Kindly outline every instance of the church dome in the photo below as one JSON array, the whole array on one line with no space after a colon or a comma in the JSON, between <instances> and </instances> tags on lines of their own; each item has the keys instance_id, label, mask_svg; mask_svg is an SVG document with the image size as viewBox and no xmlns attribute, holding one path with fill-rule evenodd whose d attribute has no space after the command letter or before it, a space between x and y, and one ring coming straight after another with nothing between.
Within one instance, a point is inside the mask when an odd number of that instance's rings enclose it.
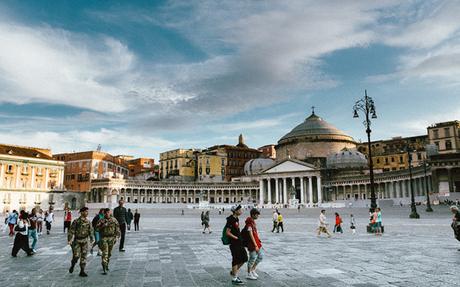
<instances>
[{"instance_id":1,"label":"church dome","mask_svg":"<svg viewBox=\"0 0 460 287\"><path fill-rule=\"evenodd\" d=\"M314 113L305 120L305 121L298 125L292 130L287 134L282 137L278 142L281 143L291 140L305 137L320 136L337 136L346 138L353 142L353 138L347 135L343 132L332 125L325 121Z\"/></svg>"},{"instance_id":2,"label":"church dome","mask_svg":"<svg viewBox=\"0 0 460 287\"><path fill-rule=\"evenodd\" d=\"M361 153L354 149L349 149L345 148L340 151L336 153L330 154L327 158L327 167L333 169L350 169L363 168L367 168L368 164L368 161L365 155Z\"/></svg>"},{"instance_id":3,"label":"church dome","mask_svg":"<svg viewBox=\"0 0 460 287\"><path fill-rule=\"evenodd\" d=\"M277 159L280 161L289 158L305 161L317 158L325 158L332 153L338 152L345 148L356 148L356 143L353 138L326 121L317 115L313 111L311 115L280 139L276 147Z\"/></svg>"},{"instance_id":4,"label":"church dome","mask_svg":"<svg viewBox=\"0 0 460 287\"><path fill-rule=\"evenodd\" d=\"M244 168L244 174L248 176L257 174L266 169L275 163L275 161L271 159L267 158L255 158L257 159L252 159L245 163Z\"/></svg>"}]
</instances>

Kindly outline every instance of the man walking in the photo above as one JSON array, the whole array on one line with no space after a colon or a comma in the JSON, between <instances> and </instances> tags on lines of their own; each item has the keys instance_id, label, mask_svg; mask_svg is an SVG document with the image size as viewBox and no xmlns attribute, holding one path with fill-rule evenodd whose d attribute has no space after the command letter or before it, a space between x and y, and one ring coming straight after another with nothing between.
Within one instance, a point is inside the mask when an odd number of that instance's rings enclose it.
<instances>
[{"instance_id":1,"label":"man walking","mask_svg":"<svg viewBox=\"0 0 460 287\"><path fill-rule=\"evenodd\" d=\"M33 208L30 215L29 216L29 221L30 225L28 229L28 234L33 240L31 248L34 253L36 252L36 245L38 240L37 231L37 225L38 219L36 211L36 208Z\"/></svg>"},{"instance_id":2,"label":"man walking","mask_svg":"<svg viewBox=\"0 0 460 287\"><path fill-rule=\"evenodd\" d=\"M278 212L276 209L273 213L273 225L272 232L274 232L277 228L278 230Z\"/></svg>"},{"instance_id":3,"label":"man walking","mask_svg":"<svg viewBox=\"0 0 460 287\"><path fill-rule=\"evenodd\" d=\"M319 217L318 228L318 232L317 234L318 238L321 234L322 233L326 233L328 236L328 238L332 237L327 228L327 224L328 226L326 219L327 221L325 214L325 210L321 210L321 212Z\"/></svg>"},{"instance_id":4,"label":"man walking","mask_svg":"<svg viewBox=\"0 0 460 287\"><path fill-rule=\"evenodd\" d=\"M121 198L121 200L119 200L119 206L115 208L113 212L113 216L118 222L121 235L120 240L119 249L120 253L125 251L124 246L125 239L126 227L129 217L127 210L124 206L124 202Z\"/></svg>"},{"instance_id":5,"label":"man walking","mask_svg":"<svg viewBox=\"0 0 460 287\"><path fill-rule=\"evenodd\" d=\"M71 266L69 269L69 273L73 273L76 264L80 259L80 272L79 276L84 277L89 276L85 273L86 259L88 248L88 239L89 237L92 245L94 240L93 233L93 229L91 223L87 218L88 214L88 207L84 207L80 209L80 217L73 221L68 231L68 243L72 248L72 255Z\"/></svg>"},{"instance_id":6,"label":"man walking","mask_svg":"<svg viewBox=\"0 0 460 287\"><path fill-rule=\"evenodd\" d=\"M100 234L100 248L102 252L102 260L103 274L106 275L109 270L108 267L113 247L116 242L117 237L120 237L120 230L118 221L113 217L109 208L105 208L104 211L104 218L100 220L97 225L97 228Z\"/></svg>"},{"instance_id":7,"label":"man walking","mask_svg":"<svg viewBox=\"0 0 460 287\"><path fill-rule=\"evenodd\" d=\"M242 209L241 205L231 207L232 215L227 217L226 230L226 235L230 240L230 249L232 257L232 269L230 273L232 277L232 284L237 285L242 285L244 284L238 276L239 271L243 264L248 261L247 253L243 245L241 234L239 226L239 217L242 213Z\"/></svg>"}]
</instances>

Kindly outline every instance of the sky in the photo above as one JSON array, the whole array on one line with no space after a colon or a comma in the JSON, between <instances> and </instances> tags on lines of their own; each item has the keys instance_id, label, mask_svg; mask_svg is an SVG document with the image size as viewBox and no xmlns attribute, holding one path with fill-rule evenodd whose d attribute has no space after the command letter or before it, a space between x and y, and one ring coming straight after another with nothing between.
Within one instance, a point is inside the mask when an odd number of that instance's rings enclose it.
<instances>
[{"instance_id":1,"label":"sky","mask_svg":"<svg viewBox=\"0 0 460 287\"><path fill-rule=\"evenodd\" d=\"M53 153L93 150L99 145L108 153L158 158L160 152L178 148L205 148L217 144L237 144L239 134L243 134L248 145L255 148L268 144L276 144L279 139L310 115L312 105L317 115L360 141L366 138L362 119L353 119L353 104L364 96L365 89L375 102L378 118L372 122L372 140L426 134L426 127L437 122L460 119L460 3L456 1L307 1L185 1L6 1L0 2L0 143L51 148Z\"/></svg>"}]
</instances>

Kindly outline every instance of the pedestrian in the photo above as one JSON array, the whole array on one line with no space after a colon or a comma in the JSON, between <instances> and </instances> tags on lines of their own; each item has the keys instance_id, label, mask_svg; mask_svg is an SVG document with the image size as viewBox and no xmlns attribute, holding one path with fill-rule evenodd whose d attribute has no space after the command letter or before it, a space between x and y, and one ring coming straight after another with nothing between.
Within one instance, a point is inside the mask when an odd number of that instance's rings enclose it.
<instances>
[{"instance_id":1,"label":"pedestrian","mask_svg":"<svg viewBox=\"0 0 460 287\"><path fill-rule=\"evenodd\" d=\"M184 209L182 209L181 214L183 217L184 215ZM220 210L219 213L220 215Z\"/></svg>"},{"instance_id":2,"label":"pedestrian","mask_svg":"<svg viewBox=\"0 0 460 287\"><path fill-rule=\"evenodd\" d=\"M276 209L273 213L273 217L272 218L273 222L273 226L272 231L273 233L277 228L278 230L278 212Z\"/></svg>"},{"instance_id":3,"label":"pedestrian","mask_svg":"<svg viewBox=\"0 0 460 287\"><path fill-rule=\"evenodd\" d=\"M343 233L342 227L341 225L343 221L342 220L342 219L338 213L336 211L335 216L335 223L334 227L333 232L334 233L338 232Z\"/></svg>"},{"instance_id":4,"label":"pedestrian","mask_svg":"<svg viewBox=\"0 0 460 287\"><path fill-rule=\"evenodd\" d=\"M452 223L451 226L454 232L454 235L457 240L460 241L460 214L458 206L454 205L450 207L450 209L453 215L452 219ZM460 249L457 250L460 251Z\"/></svg>"},{"instance_id":5,"label":"pedestrian","mask_svg":"<svg viewBox=\"0 0 460 287\"><path fill-rule=\"evenodd\" d=\"M204 214L202 223L204 226L203 232L202 232L204 235L207 228L210 235L212 232L210 228L210 223L209 225L210 219L210 212L209 210Z\"/></svg>"},{"instance_id":6,"label":"pedestrian","mask_svg":"<svg viewBox=\"0 0 460 287\"><path fill-rule=\"evenodd\" d=\"M45 222L48 236L50 233L51 227L54 220L54 217L53 210L51 207L48 212L47 210L45 213Z\"/></svg>"},{"instance_id":7,"label":"pedestrian","mask_svg":"<svg viewBox=\"0 0 460 287\"><path fill-rule=\"evenodd\" d=\"M257 280L259 276L256 272L257 267L259 263L263 260L264 254L261 241L257 230L256 221L260 215L260 211L256 208L252 208L250 212L250 216L246 219L244 228L245 232L243 234L248 234L247 242L247 246L249 253L249 259L247 264L248 270L248 274L247 279L252 280Z\"/></svg>"},{"instance_id":8,"label":"pedestrian","mask_svg":"<svg viewBox=\"0 0 460 287\"><path fill-rule=\"evenodd\" d=\"M241 205L236 205L231 208L232 214L227 218L226 227L226 235L230 240L230 249L232 257L232 268L230 274L232 277L232 284L237 285L242 285L244 284L238 275L240 269L248 259L247 253L243 245L239 225L239 217L242 213L242 209Z\"/></svg>"},{"instance_id":9,"label":"pedestrian","mask_svg":"<svg viewBox=\"0 0 460 287\"><path fill-rule=\"evenodd\" d=\"M15 233L14 230L15 225L18 223L18 218L19 216L17 211L15 210L13 210L13 212L9 214L7 222L8 222L9 230L9 236L14 236Z\"/></svg>"},{"instance_id":10,"label":"pedestrian","mask_svg":"<svg viewBox=\"0 0 460 287\"><path fill-rule=\"evenodd\" d=\"M95 239L90 250L90 253L93 254L93 250L95 246L99 244L100 240L100 236L99 232L96 227L97 227L97 223L98 223L100 219L104 218L104 209L100 209L98 213L96 214L92 220L92 225L94 233L94 239ZM101 251L100 246L97 255L97 256L101 256Z\"/></svg>"},{"instance_id":11,"label":"pedestrian","mask_svg":"<svg viewBox=\"0 0 460 287\"><path fill-rule=\"evenodd\" d=\"M382 219L381 210L380 208L376 208L374 215L375 219L375 234L378 235L382 235Z\"/></svg>"},{"instance_id":12,"label":"pedestrian","mask_svg":"<svg viewBox=\"0 0 460 287\"><path fill-rule=\"evenodd\" d=\"M67 206L64 211L64 221L63 232L66 233L66 229L67 231L70 227L72 220L72 214L69 208Z\"/></svg>"},{"instance_id":13,"label":"pedestrian","mask_svg":"<svg viewBox=\"0 0 460 287\"><path fill-rule=\"evenodd\" d=\"M43 210L41 209L40 208L37 214L37 233L38 235L42 235L43 219L44 221Z\"/></svg>"},{"instance_id":14,"label":"pedestrian","mask_svg":"<svg viewBox=\"0 0 460 287\"><path fill-rule=\"evenodd\" d=\"M353 215L354 214L350 214L350 229L352 230L352 234L355 234L356 232L355 219Z\"/></svg>"},{"instance_id":15,"label":"pedestrian","mask_svg":"<svg viewBox=\"0 0 460 287\"><path fill-rule=\"evenodd\" d=\"M134 223L135 231L139 231L139 226L140 216L140 212L139 214L138 209L135 210L134 219Z\"/></svg>"},{"instance_id":16,"label":"pedestrian","mask_svg":"<svg viewBox=\"0 0 460 287\"><path fill-rule=\"evenodd\" d=\"M297 208L298 214L300 211L300 207L301 209L300 205L300 203Z\"/></svg>"},{"instance_id":17,"label":"pedestrian","mask_svg":"<svg viewBox=\"0 0 460 287\"><path fill-rule=\"evenodd\" d=\"M130 232L131 223L134 217L133 212L132 214L131 209L128 209L127 227L128 232Z\"/></svg>"},{"instance_id":18,"label":"pedestrian","mask_svg":"<svg viewBox=\"0 0 460 287\"><path fill-rule=\"evenodd\" d=\"M17 224L14 228L14 230L16 233L13 245L12 252L12 257L17 257L17 254L21 248L27 255L30 256L34 254L32 250L29 246L28 235L28 230L29 224L28 219L28 215L26 212L22 211L21 210L21 214L18 219Z\"/></svg>"},{"instance_id":19,"label":"pedestrian","mask_svg":"<svg viewBox=\"0 0 460 287\"><path fill-rule=\"evenodd\" d=\"M327 234L329 239L331 236L331 235L327 228L328 225L326 215L325 217L325 212L327 212L323 209L320 214L319 218L318 227L318 231L317 235L318 237L323 233Z\"/></svg>"},{"instance_id":20,"label":"pedestrian","mask_svg":"<svg viewBox=\"0 0 460 287\"><path fill-rule=\"evenodd\" d=\"M117 238L121 237L121 232L119 226L119 221L112 217L111 210L107 207L104 211L104 217L97 223L97 228L100 234L100 246L102 253L102 260L103 274L106 275L109 270L109 263L113 246L115 245Z\"/></svg>"},{"instance_id":21,"label":"pedestrian","mask_svg":"<svg viewBox=\"0 0 460 287\"><path fill-rule=\"evenodd\" d=\"M202 211L200 217L201 221L201 225L204 226L204 211Z\"/></svg>"},{"instance_id":22,"label":"pedestrian","mask_svg":"<svg viewBox=\"0 0 460 287\"><path fill-rule=\"evenodd\" d=\"M73 273L74 268L79 259L80 261L80 271L79 276L84 277L88 277L87 273L85 273L86 259L88 248L88 243L92 244L94 240L93 233L93 229L91 223L87 218L88 214L88 207L84 207L80 209L80 216L72 222L67 235L68 244L72 247L72 255L71 266L69 269L69 273ZM87 240L90 239L90 242Z\"/></svg>"},{"instance_id":23,"label":"pedestrian","mask_svg":"<svg viewBox=\"0 0 460 287\"><path fill-rule=\"evenodd\" d=\"M37 225L38 219L37 215L36 208L34 208L31 210L31 214L29 216L29 221L30 225L28 229L28 236L32 238L33 239L31 247L33 252L36 253L36 246L38 241L37 232Z\"/></svg>"},{"instance_id":24,"label":"pedestrian","mask_svg":"<svg viewBox=\"0 0 460 287\"><path fill-rule=\"evenodd\" d=\"M125 241L126 225L128 218L128 213L126 209L123 205L124 205L124 201L123 200L119 200L119 206L115 208L113 212L113 216L118 222L121 235L120 239L119 250L121 252L125 252L124 245Z\"/></svg>"},{"instance_id":25,"label":"pedestrian","mask_svg":"<svg viewBox=\"0 0 460 287\"><path fill-rule=\"evenodd\" d=\"M278 211L277 226L277 233L279 233L281 227L282 232L284 233L283 217L281 213L279 212Z\"/></svg>"}]
</instances>

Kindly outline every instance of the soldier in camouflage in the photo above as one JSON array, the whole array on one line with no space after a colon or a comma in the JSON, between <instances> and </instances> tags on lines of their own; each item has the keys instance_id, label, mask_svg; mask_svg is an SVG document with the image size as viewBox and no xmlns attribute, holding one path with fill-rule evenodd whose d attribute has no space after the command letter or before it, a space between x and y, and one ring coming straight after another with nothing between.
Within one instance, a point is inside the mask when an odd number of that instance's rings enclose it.
<instances>
[{"instance_id":1,"label":"soldier in camouflage","mask_svg":"<svg viewBox=\"0 0 460 287\"><path fill-rule=\"evenodd\" d=\"M112 218L111 210L108 208L104 210L104 217L98 223L96 228L100 234L100 248L102 252L102 260L103 274L106 275L108 270L109 261L111 256L112 249L115 243L116 243L117 237L120 237L120 230L118 221L113 217Z\"/></svg>"},{"instance_id":2,"label":"soldier in camouflage","mask_svg":"<svg viewBox=\"0 0 460 287\"><path fill-rule=\"evenodd\" d=\"M94 240L93 235L93 229L91 223L87 218L88 214L88 207L84 207L80 209L80 217L76 219L72 222L71 226L68 231L68 244L72 247L72 251L73 255L69 272L72 273L77 262L80 258L80 272L79 276L84 277L89 276L85 273L86 259L88 248L88 238L90 238L91 244Z\"/></svg>"}]
</instances>

